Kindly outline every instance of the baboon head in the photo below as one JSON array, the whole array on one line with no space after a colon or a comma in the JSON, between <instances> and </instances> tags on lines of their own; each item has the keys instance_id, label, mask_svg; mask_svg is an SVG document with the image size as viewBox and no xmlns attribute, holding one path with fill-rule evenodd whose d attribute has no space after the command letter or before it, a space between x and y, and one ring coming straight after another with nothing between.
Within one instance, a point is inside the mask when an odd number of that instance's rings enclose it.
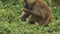
<instances>
[{"instance_id":1,"label":"baboon head","mask_svg":"<svg viewBox=\"0 0 60 34\"><path fill-rule=\"evenodd\" d=\"M28 9L32 10L35 3L35 0L24 0L24 7Z\"/></svg>"}]
</instances>

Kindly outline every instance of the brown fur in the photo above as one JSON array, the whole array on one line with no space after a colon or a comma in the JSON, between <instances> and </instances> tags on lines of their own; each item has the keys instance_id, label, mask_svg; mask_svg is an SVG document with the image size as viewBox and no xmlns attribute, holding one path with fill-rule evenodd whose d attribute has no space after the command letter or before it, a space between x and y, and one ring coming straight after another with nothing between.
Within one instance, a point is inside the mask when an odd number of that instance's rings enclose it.
<instances>
[{"instance_id":1,"label":"brown fur","mask_svg":"<svg viewBox=\"0 0 60 34\"><path fill-rule=\"evenodd\" d=\"M24 9L25 14L23 15L24 18L22 18L22 20L26 19L29 15L32 15L30 20L29 20L29 23L31 23L32 24L33 23L34 24L35 22L37 22L43 25L47 25L49 21L51 21L52 18L53 16L47 4L43 0L34 0L34 1L30 0L31 1L31 3L30 2L28 2L29 0L26 2L31 5L28 5L28 8L30 8L28 9L26 7ZM30 6L33 5L33 7ZM33 5L33 3L35 4ZM27 15L26 13L28 13ZM25 15L26 14L26 15ZM27 17L26 16L27 16Z\"/></svg>"}]
</instances>

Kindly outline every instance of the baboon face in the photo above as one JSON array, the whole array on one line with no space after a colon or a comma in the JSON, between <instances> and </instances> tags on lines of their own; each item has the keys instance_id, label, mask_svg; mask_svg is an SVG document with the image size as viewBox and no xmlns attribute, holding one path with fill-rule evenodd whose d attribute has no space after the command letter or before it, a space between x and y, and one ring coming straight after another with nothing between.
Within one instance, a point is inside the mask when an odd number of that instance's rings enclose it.
<instances>
[{"instance_id":1,"label":"baboon face","mask_svg":"<svg viewBox=\"0 0 60 34\"><path fill-rule=\"evenodd\" d=\"M35 3L35 0L24 0L24 8L26 8L32 10Z\"/></svg>"}]
</instances>

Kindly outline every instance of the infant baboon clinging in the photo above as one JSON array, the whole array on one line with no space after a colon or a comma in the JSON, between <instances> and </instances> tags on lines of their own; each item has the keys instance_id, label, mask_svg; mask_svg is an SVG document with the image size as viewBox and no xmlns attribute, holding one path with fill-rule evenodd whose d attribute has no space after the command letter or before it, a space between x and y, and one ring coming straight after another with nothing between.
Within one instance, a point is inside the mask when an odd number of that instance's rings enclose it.
<instances>
[{"instance_id":1,"label":"infant baboon clinging","mask_svg":"<svg viewBox=\"0 0 60 34\"><path fill-rule=\"evenodd\" d=\"M43 25L47 25L50 20L51 22L51 20L53 16L48 6L44 1L45 0L24 0L25 4L24 8L23 11L24 9L24 14L22 15L21 20L24 21L26 20L26 17L27 19L29 15L32 15L30 21L29 19L29 23L32 23L30 24L37 22Z\"/></svg>"}]
</instances>

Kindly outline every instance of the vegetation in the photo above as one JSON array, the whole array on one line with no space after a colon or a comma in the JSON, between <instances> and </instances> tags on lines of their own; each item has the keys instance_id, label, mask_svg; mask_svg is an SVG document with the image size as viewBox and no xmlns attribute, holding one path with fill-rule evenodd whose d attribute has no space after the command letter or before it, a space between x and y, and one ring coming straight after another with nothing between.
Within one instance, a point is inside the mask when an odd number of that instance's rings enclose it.
<instances>
[{"instance_id":1,"label":"vegetation","mask_svg":"<svg viewBox=\"0 0 60 34\"><path fill-rule=\"evenodd\" d=\"M51 23L46 27L40 26L40 25L36 23L37 24L32 24L30 25L26 22L22 22L19 17L21 14L23 7L23 0L0 0L0 34L60 34L60 8L59 7L55 5L52 7L51 6L51 10L53 13L55 18L53 22ZM50 7L50 3L48 1L50 0L46 0L46 1ZM52 1L51 3L53 4L53 0Z\"/></svg>"}]
</instances>

